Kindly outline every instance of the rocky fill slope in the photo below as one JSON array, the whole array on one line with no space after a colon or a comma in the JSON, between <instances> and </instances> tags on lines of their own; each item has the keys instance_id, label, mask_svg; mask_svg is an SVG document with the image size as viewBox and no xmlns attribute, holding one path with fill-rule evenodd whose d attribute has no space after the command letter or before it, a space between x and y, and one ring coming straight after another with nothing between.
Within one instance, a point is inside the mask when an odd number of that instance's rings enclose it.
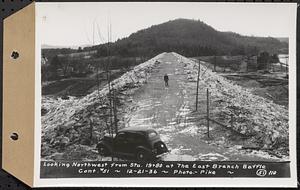
<instances>
[{"instance_id":1,"label":"rocky fill slope","mask_svg":"<svg viewBox=\"0 0 300 190\"><path fill-rule=\"evenodd\" d=\"M107 132L109 120L107 116L109 113L108 86L106 85L103 89L94 91L94 92L82 98L78 98L70 97L66 100L46 96L42 98L42 141L41 158L47 160L96 160L100 157L96 154L95 147L98 140ZM254 95L248 90L231 82L208 69L202 63L201 70L202 74L200 84L210 88L211 98L214 103L212 109L214 113L226 123L230 119L229 114L234 113L234 127L232 130L249 137L252 143L256 148L263 149L271 149L278 155L284 155L288 156L288 111L285 107L278 105L267 99ZM133 69L112 82L112 88L115 90L117 99L118 124L119 128L125 127L127 120L123 117L126 113L131 112L135 107L127 106L135 102L131 95L144 84L146 83L151 73L165 53L162 53L148 61L137 66ZM191 82L195 82L197 78L198 63L197 63L178 54L173 53L177 58L181 60L185 67L186 76Z\"/></svg>"},{"instance_id":2,"label":"rocky fill slope","mask_svg":"<svg viewBox=\"0 0 300 190\"><path fill-rule=\"evenodd\" d=\"M47 97L42 97L42 138L41 157L45 159L94 159L97 157L87 157L86 151L92 151L97 142L104 134L108 132L107 123L109 122L106 116L110 113L108 94L108 84L103 89L94 91L94 92L82 98L71 97L67 100L59 98ZM157 61L165 54L163 53L137 66L132 70L126 73L119 78L112 81L111 86L116 91L116 95L118 98L117 106L119 115L127 111L128 107L121 107L126 102L133 100L126 98L126 95L130 95L144 83L146 83L151 71L158 63ZM121 118L118 122L120 128L125 127L124 122Z\"/></svg>"},{"instance_id":3,"label":"rocky fill slope","mask_svg":"<svg viewBox=\"0 0 300 190\"><path fill-rule=\"evenodd\" d=\"M201 73L204 73L200 83L210 89L212 99L216 102L215 107L213 107L215 113L219 114L225 121L230 119L230 114L233 113L234 117L234 130L247 136L253 136L253 142L256 142L258 146L271 149L281 149L286 151L288 148L288 135L289 137L288 128L289 130L288 121L288 110L283 106L276 104L272 101L256 95L253 95L250 90L235 84L221 76L213 72L202 64L201 69ZM197 75L198 63L197 63L178 54L173 53L186 64L188 78L193 81L197 81Z\"/></svg>"}]
</instances>

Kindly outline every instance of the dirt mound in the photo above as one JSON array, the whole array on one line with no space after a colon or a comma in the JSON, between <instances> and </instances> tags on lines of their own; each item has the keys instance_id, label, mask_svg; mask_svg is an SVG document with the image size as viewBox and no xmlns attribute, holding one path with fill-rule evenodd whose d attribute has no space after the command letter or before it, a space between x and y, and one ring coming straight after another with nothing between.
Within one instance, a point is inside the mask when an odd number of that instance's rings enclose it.
<instances>
[{"instance_id":1,"label":"dirt mound","mask_svg":"<svg viewBox=\"0 0 300 190\"><path fill-rule=\"evenodd\" d=\"M72 157L75 159L82 159L83 157L91 159L96 159L94 152L96 142L107 132L110 122L107 116L109 113L108 86L105 87L90 94L82 98L69 97L66 99L56 99L49 97L42 98L42 158L47 159L68 159ZM219 118L225 124L230 118L230 114L234 115L233 130L243 135L250 137L249 142L260 148L271 149L275 149L281 152L288 152L288 110L284 107L274 103L270 100L253 94L250 90L235 84L208 69L202 63L201 70L201 85L210 89L213 114ZM117 122L120 128L124 127L127 118L123 117L124 113L132 112L133 107L125 106L128 102L134 104L134 100L131 95L144 84L145 84L150 76L153 69L158 62L165 54L161 54L152 59L135 67L131 70L112 82L112 86L117 96L117 104L119 117ZM192 61L178 54L173 53L184 65L184 73L190 82L196 81L197 77L198 63ZM194 128L187 128L183 133L198 133Z\"/></svg>"},{"instance_id":2,"label":"dirt mound","mask_svg":"<svg viewBox=\"0 0 300 190\"><path fill-rule=\"evenodd\" d=\"M252 143L253 143L262 148L273 149L281 147L281 151L288 152L288 137L289 139L288 130L289 129L288 122L288 110L283 106L279 105L268 99L252 94L252 91L240 86L213 72L202 64L201 68L201 72L203 75L200 80L200 83L210 89L212 103L213 102L218 100L218 104L213 104L215 113L223 117L218 117L224 121L230 120L230 114L233 113L234 117L233 129L238 132L244 135L252 138ZM178 54L172 53L184 62L187 69L186 73L191 81L196 81L197 77L198 63L197 63Z\"/></svg>"},{"instance_id":3,"label":"dirt mound","mask_svg":"<svg viewBox=\"0 0 300 190\"><path fill-rule=\"evenodd\" d=\"M64 155L58 155L56 158L60 156L64 158L73 145L79 144L92 146L102 137L107 130L108 123L107 119L107 115L109 115L108 85L100 90L96 90L92 93L82 98L69 97L65 99L59 98L55 99L50 97L42 97L42 108L43 116L41 117L42 123L42 157L54 159L50 156L56 152L62 152ZM148 77L149 77L154 66L159 63L158 60L164 55L163 53L135 67L131 71L127 72L117 79L111 82L111 85L117 95L118 99L117 101L118 107L122 107L122 102L131 100L126 99L126 95L132 93L147 81ZM118 123L119 127L124 125L122 119ZM126 111L127 108L121 108Z\"/></svg>"}]
</instances>

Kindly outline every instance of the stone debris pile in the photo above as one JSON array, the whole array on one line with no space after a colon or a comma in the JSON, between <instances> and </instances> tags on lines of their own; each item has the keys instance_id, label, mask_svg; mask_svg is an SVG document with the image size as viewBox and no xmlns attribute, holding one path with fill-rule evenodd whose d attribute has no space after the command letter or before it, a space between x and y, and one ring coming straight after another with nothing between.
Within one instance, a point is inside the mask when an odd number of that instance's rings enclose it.
<instances>
[{"instance_id":1,"label":"stone debris pile","mask_svg":"<svg viewBox=\"0 0 300 190\"><path fill-rule=\"evenodd\" d=\"M288 120L289 122L288 111L286 107L279 105L268 99L252 94L250 90L235 84L234 84L225 78L215 73L202 64L201 63L200 74L200 82L201 86L204 86L209 89L211 98L212 110L214 115L221 119L223 123L228 123L230 120L230 114L233 114L233 129L241 134L251 137L253 144L259 148L277 150L288 155L289 129ZM198 63L195 62L176 53L172 53L185 64L185 71L189 80L193 82L197 81L198 67Z\"/></svg>"},{"instance_id":2,"label":"stone debris pile","mask_svg":"<svg viewBox=\"0 0 300 190\"><path fill-rule=\"evenodd\" d=\"M82 145L80 150L84 149L91 154L90 148L86 148L94 145L104 134L108 132L108 117L110 109L109 108L109 95L108 84L100 90L97 90L90 94L82 98L69 97L68 99L55 98L51 97L42 97L42 148L42 158L55 159L59 156L51 156L56 152L61 152L67 154L74 144ZM117 102L120 114L130 108L120 108L123 102L132 100L125 98L130 94L131 94L142 85L147 82L148 77L149 77L154 66L160 63L159 60L165 54L163 53L135 67L120 77L111 82L111 87L117 95ZM121 120L118 121L118 126L124 126L124 122ZM64 155L60 155L61 157L65 157Z\"/></svg>"},{"instance_id":3,"label":"stone debris pile","mask_svg":"<svg viewBox=\"0 0 300 190\"><path fill-rule=\"evenodd\" d=\"M51 160L76 159L88 159L92 160L101 159L95 152L95 148L96 144L101 137L110 130L112 120L108 117L110 113L108 84L101 89L97 90L82 98L69 97L66 99L43 96L42 101L41 119L42 123L42 148L41 153L42 159ZM268 99L258 96L252 94L250 90L233 83L201 64L200 73L200 85L203 91L208 88L210 92L211 110L211 114L215 117L222 123L233 123L231 129L249 138L252 146L267 150L271 149L281 155L288 155L289 138L288 111L286 107L277 104ZM163 53L137 66L111 82L111 87L116 95L116 100L118 116L117 125L121 128L125 127L128 119L123 116L129 113L133 113L136 105L132 96L137 89L146 83L152 72L154 67L159 64L165 53ZM184 73L191 84L197 81L198 69L198 63L191 60L176 53L172 53L184 66ZM197 126L190 126L182 130L182 133L198 134ZM169 138L165 134L164 139ZM230 119L233 114L233 121Z\"/></svg>"}]
</instances>

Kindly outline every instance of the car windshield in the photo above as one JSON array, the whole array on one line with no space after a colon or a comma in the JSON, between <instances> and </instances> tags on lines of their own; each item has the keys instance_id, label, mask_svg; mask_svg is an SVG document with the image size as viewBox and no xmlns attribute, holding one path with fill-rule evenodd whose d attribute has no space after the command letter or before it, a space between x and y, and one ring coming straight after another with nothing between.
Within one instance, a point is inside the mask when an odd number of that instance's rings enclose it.
<instances>
[{"instance_id":1,"label":"car windshield","mask_svg":"<svg viewBox=\"0 0 300 190\"><path fill-rule=\"evenodd\" d=\"M158 135L157 132L153 131L152 131L148 133L148 137L151 139L156 137Z\"/></svg>"}]
</instances>

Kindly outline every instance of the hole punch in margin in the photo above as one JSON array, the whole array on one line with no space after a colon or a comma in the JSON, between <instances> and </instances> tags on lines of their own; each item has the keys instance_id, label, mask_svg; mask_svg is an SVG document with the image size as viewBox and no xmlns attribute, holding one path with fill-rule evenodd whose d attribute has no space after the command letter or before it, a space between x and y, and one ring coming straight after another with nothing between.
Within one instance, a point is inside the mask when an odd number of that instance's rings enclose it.
<instances>
[{"instance_id":1,"label":"hole punch in margin","mask_svg":"<svg viewBox=\"0 0 300 190\"><path fill-rule=\"evenodd\" d=\"M11 58L16 60L17 59L18 59L20 55L19 55L18 51L13 51L11 54Z\"/></svg>"},{"instance_id":2,"label":"hole punch in margin","mask_svg":"<svg viewBox=\"0 0 300 190\"><path fill-rule=\"evenodd\" d=\"M18 140L19 137L17 133L16 134L15 132L11 134L10 138L15 141Z\"/></svg>"}]
</instances>

